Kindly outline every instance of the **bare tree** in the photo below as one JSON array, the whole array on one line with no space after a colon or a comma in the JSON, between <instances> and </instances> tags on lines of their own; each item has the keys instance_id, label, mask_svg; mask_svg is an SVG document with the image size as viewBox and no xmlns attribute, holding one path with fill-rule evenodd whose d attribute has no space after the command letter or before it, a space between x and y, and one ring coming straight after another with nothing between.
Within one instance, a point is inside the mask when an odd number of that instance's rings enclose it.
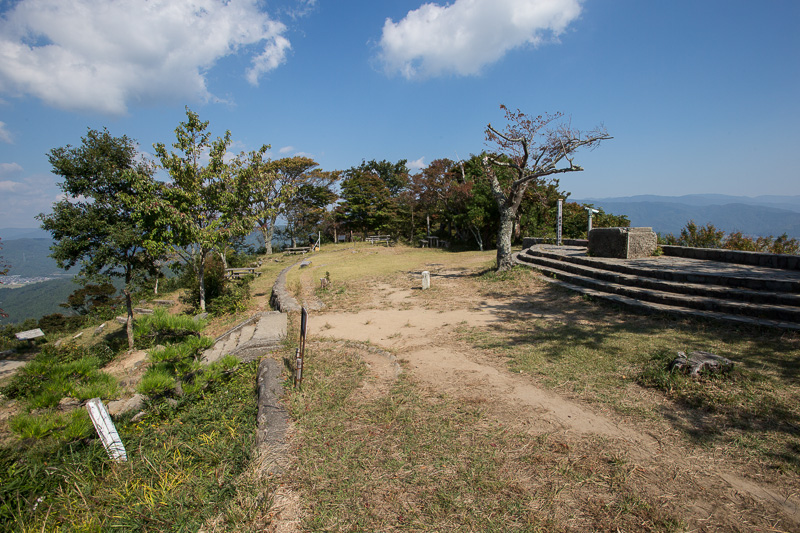
<instances>
[{"instance_id":1,"label":"bare tree","mask_svg":"<svg viewBox=\"0 0 800 533\"><path fill-rule=\"evenodd\" d=\"M486 139L494 148L496 154L483 157L483 165L500 212L500 222L497 241L497 270L502 272L512 267L511 242L513 227L521 203L528 187L544 185L548 176L569 172L580 171L584 169L574 163L574 154L580 147L595 147L603 140L611 139L603 127L599 127L587 132L573 129L568 121L564 122L562 113L540 115L534 119L519 110L513 111L502 105L505 114L506 126L501 132L488 123L486 131Z\"/></svg>"}]
</instances>

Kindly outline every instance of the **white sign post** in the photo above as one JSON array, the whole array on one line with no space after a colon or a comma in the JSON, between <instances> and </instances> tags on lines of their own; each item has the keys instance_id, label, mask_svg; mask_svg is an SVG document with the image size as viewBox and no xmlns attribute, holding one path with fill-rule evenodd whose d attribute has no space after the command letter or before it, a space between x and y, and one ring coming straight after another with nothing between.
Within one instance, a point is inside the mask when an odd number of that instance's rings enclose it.
<instances>
[{"instance_id":1,"label":"white sign post","mask_svg":"<svg viewBox=\"0 0 800 533\"><path fill-rule=\"evenodd\" d=\"M127 461L127 456L126 451L122 442L106 408L100 398L94 398L87 401L86 406L93 424L103 443L111 459L118 462L123 462Z\"/></svg>"},{"instance_id":2,"label":"white sign post","mask_svg":"<svg viewBox=\"0 0 800 533\"><path fill-rule=\"evenodd\" d=\"M557 215L557 245L562 247L562 227L563 205L563 199L559 199L557 204L558 208Z\"/></svg>"}]
</instances>

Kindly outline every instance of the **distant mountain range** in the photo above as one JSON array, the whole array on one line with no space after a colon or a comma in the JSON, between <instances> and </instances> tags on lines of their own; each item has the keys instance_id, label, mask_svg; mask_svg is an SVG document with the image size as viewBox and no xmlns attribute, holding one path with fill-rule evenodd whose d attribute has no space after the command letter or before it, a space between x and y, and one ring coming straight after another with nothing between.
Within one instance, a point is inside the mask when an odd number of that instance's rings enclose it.
<instances>
[{"instance_id":1,"label":"distant mountain range","mask_svg":"<svg viewBox=\"0 0 800 533\"><path fill-rule=\"evenodd\" d=\"M628 215L632 226L647 226L662 234L670 233L677 234L691 220L700 225L712 224L717 228L729 233L739 231L748 236L778 236L785 233L790 237L800 238L800 196L769 196L749 197L714 194L696 194L698 195L672 196L642 195L629 197L568 199L569 202L589 203L602 208L605 212L617 215Z\"/></svg>"}]
</instances>

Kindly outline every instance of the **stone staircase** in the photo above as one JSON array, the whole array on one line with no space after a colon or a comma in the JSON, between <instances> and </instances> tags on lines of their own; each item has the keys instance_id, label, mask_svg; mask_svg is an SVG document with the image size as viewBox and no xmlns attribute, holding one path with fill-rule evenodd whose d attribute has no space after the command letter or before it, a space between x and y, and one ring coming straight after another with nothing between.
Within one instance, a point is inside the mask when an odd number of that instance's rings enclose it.
<instances>
[{"instance_id":1,"label":"stone staircase","mask_svg":"<svg viewBox=\"0 0 800 533\"><path fill-rule=\"evenodd\" d=\"M571 246L536 245L515 254L515 262L532 267L542 272L547 280L588 295L608 300L646 312L662 312L795 330L800 330L800 271L741 265L712 261L663 256L640 259L616 259L587 257L585 247Z\"/></svg>"},{"instance_id":2,"label":"stone staircase","mask_svg":"<svg viewBox=\"0 0 800 533\"><path fill-rule=\"evenodd\" d=\"M243 361L249 361L257 358L265 353L279 348L286 336L287 328L287 315L276 311L258 314L244 321L217 338L213 346L204 352L203 361L207 363L215 362L228 354L234 355Z\"/></svg>"}]
</instances>

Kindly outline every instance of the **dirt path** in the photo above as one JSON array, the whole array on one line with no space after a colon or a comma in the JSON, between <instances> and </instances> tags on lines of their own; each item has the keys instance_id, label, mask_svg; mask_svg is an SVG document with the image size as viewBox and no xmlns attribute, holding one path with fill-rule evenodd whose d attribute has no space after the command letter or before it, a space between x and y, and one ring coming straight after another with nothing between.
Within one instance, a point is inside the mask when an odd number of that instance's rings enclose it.
<instances>
[{"instance_id":1,"label":"dirt path","mask_svg":"<svg viewBox=\"0 0 800 533\"><path fill-rule=\"evenodd\" d=\"M477 296L461 271L433 271L432 282L443 297L439 302L423 297L412 277L395 285L380 284L374 285L372 307L355 313L325 312L311 316L309 326L314 335L367 343L392 352L418 383L432 391L484 405L488 415L533 435L554 434L573 442L591 440L629 459L637 488L667 505L695 530L745 530L800 531L800 498L789 488L758 481L737 472L712 451L690 445L675 431L664 425L628 421L539 387L531 377L511 373L505 362L474 348L462 338L463 327L491 328L509 315L580 321L592 318L582 314L579 306L557 310L529 295L518 301ZM373 372L383 377L391 374L392 363L388 358L374 357L368 363Z\"/></svg>"}]
</instances>

